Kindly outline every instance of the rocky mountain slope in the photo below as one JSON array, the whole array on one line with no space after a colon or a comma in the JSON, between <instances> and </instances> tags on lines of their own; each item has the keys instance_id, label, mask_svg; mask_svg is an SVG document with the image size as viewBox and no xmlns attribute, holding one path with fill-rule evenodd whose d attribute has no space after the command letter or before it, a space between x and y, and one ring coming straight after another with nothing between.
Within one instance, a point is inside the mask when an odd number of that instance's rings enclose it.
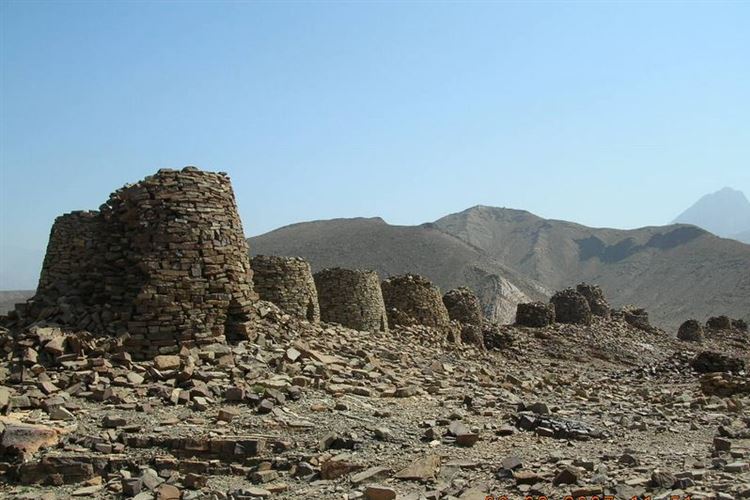
<instances>
[{"instance_id":1,"label":"rocky mountain slope","mask_svg":"<svg viewBox=\"0 0 750 500\"><path fill-rule=\"evenodd\" d=\"M583 281L599 283L615 305L634 304L647 308L655 324L673 331L684 319L695 316L704 321L710 315L725 314L735 317L748 317L750 313L750 246L718 237L696 227L680 225L623 230L592 228L568 222L543 219L525 211L478 206L420 226L392 226L379 219L342 219L295 224L249 239L251 252L255 254L299 255L309 260L315 270L331 266L362 267L376 270L384 277L405 272L413 272L427 276L445 290L462 284L476 289L486 310L492 312L497 320L510 321L514 302L524 297L543 298L555 290Z\"/></svg>"},{"instance_id":2,"label":"rocky mountain slope","mask_svg":"<svg viewBox=\"0 0 750 500\"><path fill-rule=\"evenodd\" d=\"M733 235L732 238L745 243L750 244L750 228L749 230L738 233Z\"/></svg>"},{"instance_id":3,"label":"rocky mountain slope","mask_svg":"<svg viewBox=\"0 0 750 500\"><path fill-rule=\"evenodd\" d=\"M743 192L726 187L716 192L704 196L675 219L674 223L692 224L707 230L719 236L736 239L750 244L750 203Z\"/></svg>"}]
</instances>

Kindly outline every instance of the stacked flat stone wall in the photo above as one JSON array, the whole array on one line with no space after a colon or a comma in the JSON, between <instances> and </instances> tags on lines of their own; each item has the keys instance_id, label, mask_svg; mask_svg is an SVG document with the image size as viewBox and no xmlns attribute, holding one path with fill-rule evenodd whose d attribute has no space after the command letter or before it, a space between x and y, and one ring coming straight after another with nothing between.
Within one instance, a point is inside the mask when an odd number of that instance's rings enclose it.
<instances>
[{"instance_id":1,"label":"stacked flat stone wall","mask_svg":"<svg viewBox=\"0 0 750 500\"><path fill-rule=\"evenodd\" d=\"M52 228L37 290L37 314L43 317L55 316L64 322L85 329L100 329L104 327L101 321L106 321L108 315L80 315L78 311L97 309L104 293L104 287L102 270L104 262L104 256L101 252L102 219L99 212L77 211L56 218Z\"/></svg>"},{"instance_id":2,"label":"stacked flat stone wall","mask_svg":"<svg viewBox=\"0 0 750 500\"><path fill-rule=\"evenodd\" d=\"M678 330L677 337L679 340L699 342L703 340L703 335L704 333L703 328L699 322L693 318L682 323Z\"/></svg>"},{"instance_id":3,"label":"stacked flat stone wall","mask_svg":"<svg viewBox=\"0 0 750 500\"><path fill-rule=\"evenodd\" d=\"M534 302L530 303L521 303L517 304L516 317L516 324L522 326L533 327L538 328L547 326L555 322L555 308L553 303Z\"/></svg>"},{"instance_id":4,"label":"stacked flat stone wall","mask_svg":"<svg viewBox=\"0 0 750 500\"><path fill-rule=\"evenodd\" d=\"M584 296L575 290L569 288L555 293L550 300L550 303L554 305L555 317L555 321L561 323L566 323L583 324L587 325L591 324L591 310L588 302Z\"/></svg>"},{"instance_id":5,"label":"stacked flat stone wall","mask_svg":"<svg viewBox=\"0 0 750 500\"><path fill-rule=\"evenodd\" d=\"M320 319L320 313L316 288L309 263L298 257L265 256L259 255L251 258L251 267L253 271L254 288L261 299L274 303L285 312L298 318L317 323Z\"/></svg>"},{"instance_id":6,"label":"stacked flat stone wall","mask_svg":"<svg viewBox=\"0 0 750 500\"><path fill-rule=\"evenodd\" d=\"M466 287L461 287L448 291L443 297L443 302L446 307L450 319L458 321L463 324L480 325L483 323L483 316L480 301L474 292Z\"/></svg>"},{"instance_id":7,"label":"stacked flat stone wall","mask_svg":"<svg viewBox=\"0 0 750 500\"><path fill-rule=\"evenodd\" d=\"M118 334L127 333L126 347L133 355L146 357L176 349L180 345L212 342L224 338L226 328L245 320L256 297L253 290L248 251L229 178L224 173L203 172L191 166L180 171L164 169L134 185L128 185L112 194L98 212L75 212L58 218L53 226L37 292L26 312L26 322L44 319L100 333Z\"/></svg>"},{"instance_id":8,"label":"stacked flat stone wall","mask_svg":"<svg viewBox=\"0 0 750 500\"><path fill-rule=\"evenodd\" d=\"M621 316L627 323L634 327L647 332L654 332L655 330L652 325L651 327L648 313L645 309L630 305L624 306L618 311L617 316Z\"/></svg>"},{"instance_id":9,"label":"stacked flat stone wall","mask_svg":"<svg viewBox=\"0 0 750 500\"><path fill-rule=\"evenodd\" d=\"M408 326L416 324L443 329L448 329L450 322L449 315L441 296L439 289L427 279L421 276L410 274L389 278L381 284L382 291L388 316L389 326L393 328L397 325Z\"/></svg>"},{"instance_id":10,"label":"stacked flat stone wall","mask_svg":"<svg viewBox=\"0 0 750 500\"><path fill-rule=\"evenodd\" d=\"M723 315L711 317L707 320L706 325L706 329L717 330L728 330L732 328L732 321L728 316Z\"/></svg>"},{"instance_id":11,"label":"stacked flat stone wall","mask_svg":"<svg viewBox=\"0 0 750 500\"><path fill-rule=\"evenodd\" d=\"M330 323L337 323L343 326L361 331L382 332L388 332L388 323L379 279L376 272L365 270L354 270L339 268L331 268L320 271L314 275L314 280L317 291L320 308L320 316L322 321Z\"/></svg>"},{"instance_id":12,"label":"stacked flat stone wall","mask_svg":"<svg viewBox=\"0 0 750 500\"><path fill-rule=\"evenodd\" d=\"M592 314L600 317L609 318L611 309L609 304L605 297L602 289L597 285L581 283L576 286L576 291L585 297L589 305Z\"/></svg>"}]
</instances>

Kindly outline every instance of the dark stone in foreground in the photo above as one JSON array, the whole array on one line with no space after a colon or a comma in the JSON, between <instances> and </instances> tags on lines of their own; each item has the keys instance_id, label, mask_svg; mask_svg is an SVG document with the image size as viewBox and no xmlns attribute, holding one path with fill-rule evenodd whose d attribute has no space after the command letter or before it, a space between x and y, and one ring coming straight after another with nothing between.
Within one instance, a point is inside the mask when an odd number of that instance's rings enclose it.
<instances>
[{"instance_id":1,"label":"dark stone in foreground","mask_svg":"<svg viewBox=\"0 0 750 500\"><path fill-rule=\"evenodd\" d=\"M603 433L591 427L584 423L578 421L553 417L546 415L541 415L525 411L519 413L516 423L516 427L522 430L535 431L540 434L559 439L587 440L591 438L599 438L604 437Z\"/></svg>"}]
</instances>

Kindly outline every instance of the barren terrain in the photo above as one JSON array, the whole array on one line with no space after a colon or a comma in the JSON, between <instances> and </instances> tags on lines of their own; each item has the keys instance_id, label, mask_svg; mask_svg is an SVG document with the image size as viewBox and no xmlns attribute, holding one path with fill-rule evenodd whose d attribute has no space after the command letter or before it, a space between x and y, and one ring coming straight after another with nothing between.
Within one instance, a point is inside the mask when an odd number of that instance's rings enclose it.
<instances>
[{"instance_id":1,"label":"barren terrain","mask_svg":"<svg viewBox=\"0 0 750 500\"><path fill-rule=\"evenodd\" d=\"M747 383L745 376L727 373L700 375L690 366L699 351L712 350L745 360L748 333L736 330L708 331L703 343L679 341L659 330L644 332L618 319L595 318L591 326L555 324L544 328L500 327L506 343L493 350L448 341L428 328L418 326L377 334L350 330L334 325L313 325L290 318L268 303L259 302L255 334L235 345L217 344L180 351L148 361L131 361L115 340L95 340L84 334L47 327L1 333L5 359L0 370L4 461L0 495L7 498L67 498L72 495L105 498L249 498L484 499L486 495L562 497L566 495L667 498L670 493L698 498L743 498L750 495L750 430L747 425L748 385L734 384L737 393L717 395L707 379Z\"/></svg>"}]
</instances>

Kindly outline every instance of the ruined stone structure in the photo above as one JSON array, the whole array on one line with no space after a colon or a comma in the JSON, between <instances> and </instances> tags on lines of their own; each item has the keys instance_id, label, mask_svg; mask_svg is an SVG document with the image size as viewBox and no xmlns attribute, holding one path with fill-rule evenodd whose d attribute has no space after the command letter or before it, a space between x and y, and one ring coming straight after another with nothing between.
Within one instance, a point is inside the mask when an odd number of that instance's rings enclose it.
<instances>
[{"instance_id":1,"label":"ruined stone structure","mask_svg":"<svg viewBox=\"0 0 750 500\"><path fill-rule=\"evenodd\" d=\"M336 268L331 268L320 271L314 275L314 280L317 291L320 308L320 315L322 322L337 323L343 326L361 331L382 332L388 332L388 323L383 298L377 273L373 271Z\"/></svg>"},{"instance_id":2,"label":"ruined stone structure","mask_svg":"<svg viewBox=\"0 0 750 500\"><path fill-rule=\"evenodd\" d=\"M606 318L610 318L610 306L604 295L602 289L597 285L583 283L579 283L576 288L577 292L584 296L588 302L592 314L598 316Z\"/></svg>"},{"instance_id":3,"label":"ruined stone structure","mask_svg":"<svg viewBox=\"0 0 750 500\"><path fill-rule=\"evenodd\" d=\"M739 372L745 370L745 364L744 360L713 351L703 351L691 361L691 367L699 373L726 372Z\"/></svg>"},{"instance_id":4,"label":"ruined stone structure","mask_svg":"<svg viewBox=\"0 0 750 500\"><path fill-rule=\"evenodd\" d=\"M450 324L449 316L441 295L439 289L427 279L418 275L406 274L401 276L392 277L382 282L381 286L388 316L388 322L391 329L397 325L409 326L417 324L447 330Z\"/></svg>"},{"instance_id":5,"label":"ruined stone structure","mask_svg":"<svg viewBox=\"0 0 750 500\"><path fill-rule=\"evenodd\" d=\"M550 300L550 303L554 305L555 315L555 321L562 323L566 323L583 324L587 325L591 323L592 317L591 310L588 302L585 297L574 289L569 288L555 293Z\"/></svg>"},{"instance_id":6,"label":"ruined stone structure","mask_svg":"<svg viewBox=\"0 0 750 500\"><path fill-rule=\"evenodd\" d=\"M679 340L699 342L703 340L703 329L701 325L696 319L691 319L686 321L680 326L678 330L677 337Z\"/></svg>"},{"instance_id":7,"label":"ruined stone structure","mask_svg":"<svg viewBox=\"0 0 750 500\"><path fill-rule=\"evenodd\" d=\"M224 338L226 330L242 326L255 299L247 246L229 178L223 173L203 172L192 166L179 170L164 169L136 184L126 186L112 194L98 212L75 212L59 217L53 225L36 295L25 310L23 319L27 322L44 319L101 334L128 334L124 347L134 355L149 357L159 353L175 351L179 346L212 342Z\"/></svg>"},{"instance_id":8,"label":"ruined stone structure","mask_svg":"<svg viewBox=\"0 0 750 500\"><path fill-rule=\"evenodd\" d=\"M450 319L458 321L463 324L476 325L481 325L483 321L483 316L480 301L474 292L466 287L461 287L448 291L442 298L443 302L446 307Z\"/></svg>"},{"instance_id":9,"label":"ruined stone structure","mask_svg":"<svg viewBox=\"0 0 750 500\"><path fill-rule=\"evenodd\" d=\"M714 330L728 330L732 328L732 320L728 317L724 315L719 316L711 317L706 321L706 328Z\"/></svg>"},{"instance_id":10,"label":"ruined stone structure","mask_svg":"<svg viewBox=\"0 0 750 500\"><path fill-rule=\"evenodd\" d=\"M613 317L622 319L632 326L641 330L652 333L658 331L650 323L648 312L644 309L631 305L626 305L613 313Z\"/></svg>"},{"instance_id":11,"label":"ruined stone structure","mask_svg":"<svg viewBox=\"0 0 750 500\"><path fill-rule=\"evenodd\" d=\"M531 303L518 303L516 313L516 324L521 326L534 327L538 328L547 326L555 322L555 307L553 303L533 302Z\"/></svg>"},{"instance_id":12,"label":"ruined stone structure","mask_svg":"<svg viewBox=\"0 0 750 500\"><path fill-rule=\"evenodd\" d=\"M320 313L316 288L309 263L299 257L287 257L258 255L252 258L250 263L253 273L254 288L261 299L274 303L287 313L301 319L317 323L320 319Z\"/></svg>"}]
</instances>

